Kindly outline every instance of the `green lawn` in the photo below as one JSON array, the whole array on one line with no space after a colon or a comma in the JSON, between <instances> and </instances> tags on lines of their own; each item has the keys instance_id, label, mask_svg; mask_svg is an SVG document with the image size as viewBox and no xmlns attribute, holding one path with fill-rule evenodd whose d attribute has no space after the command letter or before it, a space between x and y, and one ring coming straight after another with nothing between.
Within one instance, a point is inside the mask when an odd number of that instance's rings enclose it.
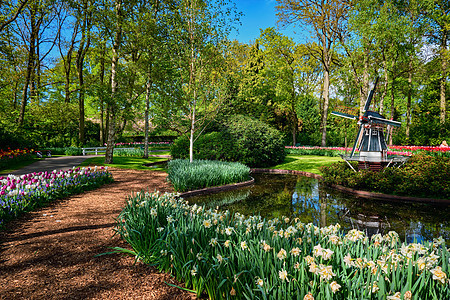
<instances>
[{"instance_id":1,"label":"green lawn","mask_svg":"<svg viewBox=\"0 0 450 300\"><path fill-rule=\"evenodd\" d=\"M166 169L161 167L148 167L144 166L144 164L156 162L163 161L167 160L167 158L154 157L150 157L146 159L140 157L124 156L114 156L113 160L113 164L104 164L104 156L90 158L84 161L80 166L96 165L97 166L107 166L117 168L139 170L151 170L166 171Z\"/></svg>"},{"instance_id":2,"label":"green lawn","mask_svg":"<svg viewBox=\"0 0 450 300\"><path fill-rule=\"evenodd\" d=\"M285 159L285 161L281 164L271 167L271 169L279 169L290 170L303 171L317 174L322 175L322 174L319 170L320 166L328 165L343 160L339 157L332 157L322 156L308 155L288 154Z\"/></svg>"},{"instance_id":3,"label":"green lawn","mask_svg":"<svg viewBox=\"0 0 450 300\"><path fill-rule=\"evenodd\" d=\"M0 174L9 174L12 172L29 165L41 159L34 157L29 159L15 163L11 165L4 169L2 169L0 170Z\"/></svg>"},{"instance_id":4,"label":"green lawn","mask_svg":"<svg viewBox=\"0 0 450 300\"><path fill-rule=\"evenodd\" d=\"M149 155L170 155L170 150L164 151L150 151L149 149Z\"/></svg>"}]
</instances>

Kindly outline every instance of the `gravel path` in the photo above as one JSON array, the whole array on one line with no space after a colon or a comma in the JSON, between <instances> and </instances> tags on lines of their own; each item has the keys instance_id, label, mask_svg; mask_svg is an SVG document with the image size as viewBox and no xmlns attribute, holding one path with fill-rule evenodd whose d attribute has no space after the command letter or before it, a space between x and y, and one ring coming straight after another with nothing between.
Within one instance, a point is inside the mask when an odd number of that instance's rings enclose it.
<instances>
[{"instance_id":1,"label":"gravel path","mask_svg":"<svg viewBox=\"0 0 450 300\"><path fill-rule=\"evenodd\" d=\"M138 263L134 264L134 257L116 255L95 256L109 251L112 246L129 247L116 236L113 231L114 221L124 205L126 196L143 189L150 190L170 191L171 187L166 183L166 174L153 171L139 171L111 169L115 182L104 186L96 190L73 196L56 202L48 207L28 214L16 221L9 223L7 230L0 232L0 299L194 299L194 295L173 287L168 286L165 282L179 285L170 274L160 273L154 268ZM50 159L60 164L61 159Z\"/></svg>"}]
</instances>

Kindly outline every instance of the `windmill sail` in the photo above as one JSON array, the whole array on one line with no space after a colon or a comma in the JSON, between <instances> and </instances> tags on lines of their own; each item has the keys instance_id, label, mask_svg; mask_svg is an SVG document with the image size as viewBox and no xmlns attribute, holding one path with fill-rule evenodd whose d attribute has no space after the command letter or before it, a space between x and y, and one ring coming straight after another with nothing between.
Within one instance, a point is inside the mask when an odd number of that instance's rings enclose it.
<instances>
[{"instance_id":1,"label":"windmill sail","mask_svg":"<svg viewBox=\"0 0 450 300\"><path fill-rule=\"evenodd\" d=\"M379 78L377 77L375 81L373 89L369 92L369 94L365 104L363 112L366 113L368 110L370 106L373 96L375 90L377 85L378 81Z\"/></svg>"}]
</instances>

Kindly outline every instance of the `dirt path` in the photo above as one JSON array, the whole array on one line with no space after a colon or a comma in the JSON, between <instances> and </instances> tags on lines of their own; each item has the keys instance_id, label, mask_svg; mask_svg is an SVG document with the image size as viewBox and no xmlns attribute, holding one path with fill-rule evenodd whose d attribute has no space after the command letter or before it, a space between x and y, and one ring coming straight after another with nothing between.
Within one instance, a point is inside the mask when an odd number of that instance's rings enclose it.
<instances>
[{"instance_id":1,"label":"dirt path","mask_svg":"<svg viewBox=\"0 0 450 300\"><path fill-rule=\"evenodd\" d=\"M133 266L134 258L120 255L110 255L95 257L95 255L109 251L108 247L120 246L129 247L113 234L114 219L119 213L124 205L125 197L131 193L143 189L169 191L170 187L166 184L165 173L112 169L115 182L101 188L65 199L53 204L49 207L29 214L17 221L10 223L7 230L0 233L0 299L179 299L194 299L193 295L165 284L167 282L178 284L171 276L139 263Z\"/></svg>"}]
</instances>

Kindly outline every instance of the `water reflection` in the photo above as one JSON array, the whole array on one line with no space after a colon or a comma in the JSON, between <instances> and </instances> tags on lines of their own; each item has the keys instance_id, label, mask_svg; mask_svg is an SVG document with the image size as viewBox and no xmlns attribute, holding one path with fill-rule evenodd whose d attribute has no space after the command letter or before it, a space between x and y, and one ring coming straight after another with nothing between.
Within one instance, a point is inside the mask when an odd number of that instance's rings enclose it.
<instances>
[{"instance_id":1,"label":"water reflection","mask_svg":"<svg viewBox=\"0 0 450 300\"><path fill-rule=\"evenodd\" d=\"M256 181L253 186L211 195L192 197L188 199L190 203L204 204L210 207L218 207L246 214L260 214L264 217L269 218L285 216L291 217L297 217L304 223L312 223L319 226L327 226L331 224L339 223L344 230L355 229L363 230L370 236L377 233L384 234L392 230L396 231L402 239L410 242L428 240L441 236L449 243L450 233L449 215L450 211L449 205L443 205L403 202L389 202L356 198L322 186L316 179L303 176L284 174L252 174Z\"/></svg>"}]
</instances>

